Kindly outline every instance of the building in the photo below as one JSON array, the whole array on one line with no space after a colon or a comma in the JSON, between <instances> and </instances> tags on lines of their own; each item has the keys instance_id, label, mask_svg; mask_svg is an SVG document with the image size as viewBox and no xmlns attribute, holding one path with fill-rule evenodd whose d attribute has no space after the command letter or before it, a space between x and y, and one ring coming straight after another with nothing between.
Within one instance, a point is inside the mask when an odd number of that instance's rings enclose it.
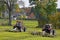
<instances>
[{"instance_id":1,"label":"building","mask_svg":"<svg viewBox=\"0 0 60 40\"><path fill-rule=\"evenodd\" d=\"M19 6L19 8L23 9L23 10L25 14L22 15L26 15L28 19L35 19L35 17L34 12L31 12L32 8L33 6L34 8L34 5L30 5L29 0L18 0L17 3Z\"/></svg>"},{"instance_id":2,"label":"building","mask_svg":"<svg viewBox=\"0 0 60 40\"><path fill-rule=\"evenodd\" d=\"M21 8L25 8L26 16L27 14L28 18L35 18L34 13L35 12L31 12L31 8L35 6L36 5L32 6L34 5L30 5L29 0L22 0L18 0L19 6ZM56 4L57 2L57 7L56 8L59 13L60 11L60 0L57 0ZM42 3L47 3L49 1L43 0L45 1L42 0L38 0L42 2ZM22 1L22 3L20 2ZM45 4L43 4L43 5L44 5Z\"/></svg>"}]
</instances>

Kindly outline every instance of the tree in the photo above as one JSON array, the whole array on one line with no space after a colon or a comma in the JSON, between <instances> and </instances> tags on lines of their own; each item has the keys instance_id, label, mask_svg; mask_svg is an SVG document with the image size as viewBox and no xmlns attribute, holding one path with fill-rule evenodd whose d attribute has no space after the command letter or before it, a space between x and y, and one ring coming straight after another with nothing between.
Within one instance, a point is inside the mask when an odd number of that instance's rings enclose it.
<instances>
[{"instance_id":1,"label":"tree","mask_svg":"<svg viewBox=\"0 0 60 40\"><path fill-rule=\"evenodd\" d=\"M60 13L56 12L56 14L54 15L49 15L50 21L53 25L53 26L55 29L58 28L60 29Z\"/></svg>"},{"instance_id":2,"label":"tree","mask_svg":"<svg viewBox=\"0 0 60 40\"><path fill-rule=\"evenodd\" d=\"M5 10L5 8L6 6L2 3L0 3L0 17L4 17L1 15L5 15L1 13Z\"/></svg>"},{"instance_id":3,"label":"tree","mask_svg":"<svg viewBox=\"0 0 60 40\"><path fill-rule=\"evenodd\" d=\"M17 12L21 12L21 10L18 5L19 4L15 4L15 11Z\"/></svg>"},{"instance_id":4,"label":"tree","mask_svg":"<svg viewBox=\"0 0 60 40\"><path fill-rule=\"evenodd\" d=\"M56 5L55 0L48 0L48 2L46 2L42 1L42 2L38 0L35 0L36 3L35 10L36 13L35 13L37 17L38 23L38 27L41 27L40 23L41 25L42 23L42 27L45 23L48 23L48 18L49 20L48 15L51 14L52 14L56 12Z\"/></svg>"},{"instance_id":5,"label":"tree","mask_svg":"<svg viewBox=\"0 0 60 40\"><path fill-rule=\"evenodd\" d=\"M55 1L51 1L49 0L49 1L46 5L46 6L45 10L47 14L46 13L47 19L47 23L49 23L49 19L48 16L53 14L56 13L56 6L57 8Z\"/></svg>"},{"instance_id":6,"label":"tree","mask_svg":"<svg viewBox=\"0 0 60 40\"><path fill-rule=\"evenodd\" d=\"M30 3L33 1L36 1L34 0L29 0L29 4Z\"/></svg>"},{"instance_id":7,"label":"tree","mask_svg":"<svg viewBox=\"0 0 60 40\"><path fill-rule=\"evenodd\" d=\"M6 4L7 8L9 12L9 23L7 24L11 25L11 21L12 23L11 18L12 11L17 0L0 0L1 3Z\"/></svg>"}]
</instances>

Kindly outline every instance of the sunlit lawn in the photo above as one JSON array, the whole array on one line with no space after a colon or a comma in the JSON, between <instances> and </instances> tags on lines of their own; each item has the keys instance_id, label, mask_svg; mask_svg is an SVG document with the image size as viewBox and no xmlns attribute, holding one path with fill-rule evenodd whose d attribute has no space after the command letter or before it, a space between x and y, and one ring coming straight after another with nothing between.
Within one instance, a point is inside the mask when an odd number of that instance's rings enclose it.
<instances>
[{"instance_id":1,"label":"sunlit lawn","mask_svg":"<svg viewBox=\"0 0 60 40\"><path fill-rule=\"evenodd\" d=\"M40 28L36 28L37 24L38 25L37 21L31 21L25 20L27 21L23 21L25 26L26 26L26 30L27 28L26 32L8 32L4 30L12 29L13 26L0 26L0 40L60 40L60 30L56 30L56 34L58 34L54 37L43 37L39 35L31 35L31 32L34 31L41 31L41 29ZM15 24L15 21L13 21L12 24Z\"/></svg>"}]
</instances>

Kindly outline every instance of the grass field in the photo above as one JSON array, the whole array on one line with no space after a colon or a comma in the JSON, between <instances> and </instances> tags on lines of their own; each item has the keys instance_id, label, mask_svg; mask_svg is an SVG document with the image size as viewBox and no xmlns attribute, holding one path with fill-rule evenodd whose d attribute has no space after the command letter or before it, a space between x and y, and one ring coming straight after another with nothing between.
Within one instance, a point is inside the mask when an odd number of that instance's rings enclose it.
<instances>
[{"instance_id":1,"label":"grass field","mask_svg":"<svg viewBox=\"0 0 60 40\"><path fill-rule=\"evenodd\" d=\"M13 26L0 26L0 40L60 40L60 30L59 29L57 30L56 28L56 34L58 34L54 37L43 37L39 35L31 35L30 33L33 31L41 31L41 29L40 28L36 28L37 24L38 25L37 21L30 21L26 20L28 21L23 21L25 26L26 26L26 30L27 28L26 32L8 32L4 30L12 29ZM15 24L15 21L13 21L12 24Z\"/></svg>"}]
</instances>

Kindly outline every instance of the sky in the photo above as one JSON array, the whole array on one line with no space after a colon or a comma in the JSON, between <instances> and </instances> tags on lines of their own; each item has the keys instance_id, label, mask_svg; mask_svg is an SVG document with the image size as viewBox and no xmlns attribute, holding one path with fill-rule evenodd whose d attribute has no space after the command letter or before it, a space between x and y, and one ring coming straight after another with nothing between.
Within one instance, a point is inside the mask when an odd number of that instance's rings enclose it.
<instances>
[{"instance_id":1,"label":"sky","mask_svg":"<svg viewBox=\"0 0 60 40\"><path fill-rule=\"evenodd\" d=\"M29 4L29 0L22 0L24 2L25 6L25 7L29 7L30 3ZM60 0L57 0L57 7L55 8L59 9L60 7ZM23 6L22 7L19 3L19 7L22 8ZM21 1L21 0L17 0L20 1Z\"/></svg>"},{"instance_id":2,"label":"sky","mask_svg":"<svg viewBox=\"0 0 60 40\"><path fill-rule=\"evenodd\" d=\"M22 0L23 1L25 5L24 4L25 7L29 7L29 4L30 6L29 0ZM24 6L22 5L20 5L19 3L19 7L22 8ZM18 0L18 2L21 1L21 0Z\"/></svg>"},{"instance_id":3,"label":"sky","mask_svg":"<svg viewBox=\"0 0 60 40\"><path fill-rule=\"evenodd\" d=\"M57 9L59 9L60 7L60 0L58 0L57 3Z\"/></svg>"}]
</instances>

